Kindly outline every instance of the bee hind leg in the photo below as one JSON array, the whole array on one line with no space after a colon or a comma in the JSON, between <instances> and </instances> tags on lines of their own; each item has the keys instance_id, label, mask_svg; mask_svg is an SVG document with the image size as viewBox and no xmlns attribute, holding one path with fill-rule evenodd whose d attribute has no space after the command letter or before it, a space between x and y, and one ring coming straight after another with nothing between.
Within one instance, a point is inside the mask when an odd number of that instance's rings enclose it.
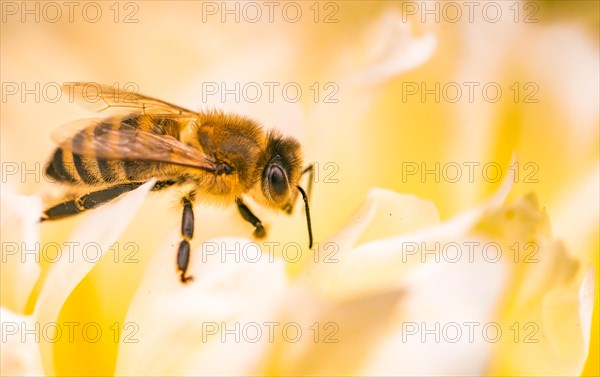
<instances>
[{"instance_id":1,"label":"bee hind leg","mask_svg":"<svg viewBox=\"0 0 600 377\"><path fill-rule=\"evenodd\" d=\"M181 283L185 283L194 279L192 276L186 276L188 266L190 257L190 242L193 237L194 229L194 225L193 201L195 197L195 193L194 191L182 198L183 208L181 230L182 240L179 246L177 256L177 267L180 274Z\"/></svg>"},{"instance_id":2,"label":"bee hind leg","mask_svg":"<svg viewBox=\"0 0 600 377\"><path fill-rule=\"evenodd\" d=\"M62 202L44 211L44 212L39 221L54 220L74 215L99 206L106 203L127 192L137 188L144 183L130 183L118 185L105 189L93 192L80 196L75 199Z\"/></svg>"},{"instance_id":3,"label":"bee hind leg","mask_svg":"<svg viewBox=\"0 0 600 377\"><path fill-rule=\"evenodd\" d=\"M255 229L254 236L258 238L262 238L266 236L266 232L264 227L262 223L252 212L246 205L241 198L237 198L236 203L241 214L244 219L253 225Z\"/></svg>"}]
</instances>

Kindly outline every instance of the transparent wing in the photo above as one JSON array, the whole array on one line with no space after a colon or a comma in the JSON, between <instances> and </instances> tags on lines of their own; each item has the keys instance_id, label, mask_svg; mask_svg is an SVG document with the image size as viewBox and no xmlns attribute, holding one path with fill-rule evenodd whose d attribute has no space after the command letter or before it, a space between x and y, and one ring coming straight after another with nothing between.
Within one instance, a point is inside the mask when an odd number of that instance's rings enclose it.
<instances>
[{"instance_id":1,"label":"transparent wing","mask_svg":"<svg viewBox=\"0 0 600 377\"><path fill-rule=\"evenodd\" d=\"M171 104L167 102L143 95L138 93L138 86L134 83L127 83L121 86L118 84L111 86L103 85L92 82L74 82L72 83L65 83L62 87L63 92L67 95L70 100L74 100L78 102L84 107L97 112L103 112L107 110L137 112L148 114L167 115L167 114L188 116L197 114L196 112Z\"/></svg>"},{"instance_id":2,"label":"transparent wing","mask_svg":"<svg viewBox=\"0 0 600 377\"><path fill-rule=\"evenodd\" d=\"M216 168L214 160L202 151L187 145L169 135L160 135L149 133L121 123L116 130L114 123L103 119L83 119L65 125L56 132L52 134L52 138L64 149L79 155L105 159L126 160L149 161L168 163L196 168L210 172L214 172Z\"/></svg>"}]
</instances>

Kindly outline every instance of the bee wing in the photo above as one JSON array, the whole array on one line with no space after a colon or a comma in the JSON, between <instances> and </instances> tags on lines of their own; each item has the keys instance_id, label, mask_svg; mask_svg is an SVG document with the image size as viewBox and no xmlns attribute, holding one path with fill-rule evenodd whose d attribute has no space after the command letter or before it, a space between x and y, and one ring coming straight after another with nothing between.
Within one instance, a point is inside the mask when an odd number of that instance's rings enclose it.
<instances>
[{"instance_id":1,"label":"bee wing","mask_svg":"<svg viewBox=\"0 0 600 377\"><path fill-rule=\"evenodd\" d=\"M121 124L118 129L113 129L113 124L103 119L83 119L68 124L61 128L59 132L52 134L52 138L64 149L79 155L105 159L147 161L160 162L192 167L211 172L216 170L215 162L212 158L201 151L186 144L169 135L158 135L139 130L133 127ZM73 134L67 135L67 131L74 128L79 130Z\"/></svg>"},{"instance_id":2,"label":"bee wing","mask_svg":"<svg viewBox=\"0 0 600 377\"><path fill-rule=\"evenodd\" d=\"M176 115L182 115L186 116L195 115L198 113L161 100L139 94L135 83L127 83L121 88L117 85L109 86L91 82L75 82L73 83L67 83L62 86L63 92L68 95L70 100L74 99L80 103L83 107L88 108L96 112L102 112L108 110L136 111L145 114Z\"/></svg>"}]
</instances>

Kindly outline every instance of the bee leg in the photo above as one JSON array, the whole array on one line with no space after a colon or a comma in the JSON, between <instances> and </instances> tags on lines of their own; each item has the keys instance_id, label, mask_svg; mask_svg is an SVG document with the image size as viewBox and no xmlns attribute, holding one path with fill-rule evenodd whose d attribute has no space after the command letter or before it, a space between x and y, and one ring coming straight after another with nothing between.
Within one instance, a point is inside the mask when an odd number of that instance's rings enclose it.
<instances>
[{"instance_id":1,"label":"bee leg","mask_svg":"<svg viewBox=\"0 0 600 377\"><path fill-rule=\"evenodd\" d=\"M257 238L261 238L265 237L266 233L265 229L262 223L252 212L244 203L241 198L237 198L236 203L241 214L244 219L253 225L255 229L254 234Z\"/></svg>"},{"instance_id":2,"label":"bee leg","mask_svg":"<svg viewBox=\"0 0 600 377\"><path fill-rule=\"evenodd\" d=\"M297 186L298 191L294 192L290 200L283 208L288 214L292 214L294 205L297 200L298 194L301 194L304 202L305 209L305 213L307 226L309 239L309 249L312 249L313 245L313 238L311 220L309 204L309 199L312 191L312 187L314 179L314 164L312 164L303 170L302 175L308 173L309 175L308 183L307 188L307 193L301 186Z\"/></svg>"},{"instance_id":3,"label":"bee leg","mask_svg":"<svg viewBox=\"0 0 600 377\"><path fill-rule=\"evenodd\" d=\"M192 204L196 192L191 192L182 199L183 209L182 217L181 234L183 239L180 243L177 256L177 267L181 274L181 282L186 283L194 278L190 276L186 276L190 255L190 245L189 241L193 238L194 228L194 216Z\"/></svg>"},{"instance_id":4,"label":"bee leg","mask_svg":"<svg viewBox=\"0 0 600 377\"><path fill-rule=\"evenodd\" d=\"M312 189L314 178L314 164L311 164L302 171L302 175L308 173L309 176L308 183L306 192L309 199L311 196ZM294 206L297 200L299 192L295 191L292 196L289 202L285 205L283 209L287 214L292 214Z\"/></svg>"},{"instance_id":5,"label":"bee leg","mask_svg":"<svg viewBox=\"0 0 600 377\"><path fill-rule=\"evenodd\" d=\"M58 204L44 211L40 221L50 220L54 220L74 215L82 212L86 210L95 208L110 201L127 192L135 189L144 183L128 183L111 187L106 189L93 192L80 196L73 200L69 200Z\"/></svg>"},{"instance_id":6,"label":"bee leg","mask_svg":"<svg viewBox=\"0 0 600 377\"><path fill-rule=\"evenodd\" d=\"M311 196L314 179L314 164L312 164L303 170L302 175L308 173L309 176L308 181L306 193L307 193L307 197L310 198Z\"/></svg>"},{"instance_id":7,"label":"bee leg","mask_svg":"<svg viewBox=\"0 0 600 377\"><path fill-rule=\"evenodd\" d=\"M307 226L309 238L309 249L312 249L313 245L313 238L311 221L309 205L309 200L307 195L305 191L299 186L297 186L298 191L302 194L303 199L305 206L305 211Z\"/></svg>"},{"instance_id":8,"label":"bee leg","mask_svg":"<svg viewBox=\"0 0 600 377\"><path fill-rule=\"evenodd\" d=\"M178 183L174 180L165 180L163 181L159 181L153 186L152 191L159 191L170 187Z\"/></svg>"}]
</instances>

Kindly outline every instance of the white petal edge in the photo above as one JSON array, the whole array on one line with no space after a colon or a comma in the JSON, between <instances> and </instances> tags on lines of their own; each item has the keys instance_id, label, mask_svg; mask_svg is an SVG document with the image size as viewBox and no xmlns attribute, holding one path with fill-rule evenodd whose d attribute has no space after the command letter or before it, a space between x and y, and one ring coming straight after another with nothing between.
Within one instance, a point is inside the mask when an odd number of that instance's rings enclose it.
<instances>
[{"instance_id":1,"label":"white petal edge","mask_svg":"<svg viewBox=\"0 0 600 377\"><path fill-rule=\"evenodd\" d=\"M493 345L481 336L481 328L494 322L495 309L501 298L508 271L507 266L501 263L474 263L464 260L457 263L426 263L416 266L405 277L399 276L397 286L406 291L406 299L402 300L399 308L396 326L372 353L370 359L358 374L365 375L385 375L389 376L408 375L414 376L451 375L484 375ZM441 328L425 337L423 342L423 335L437 327ZM460 336L453 333L455 329L461 330ZM447 333L440 329L450 329Z\"/></svg>"},{"instance_id":2,"label":"white petal edge","mask_svg":"<svg viewBox=\"0 0 600 377\"><path fill-rule=\"evenodd\" d=\"M370 241L353 248L354 243L368 226L375 216L379 194L389 191L377 189L371 191L365 202L349 222L349 226L324 243L333 242L338 246L330 254L318 250L319 254L318 262L307 264L308 273L306 277L325 294L346 295L354 291L358 292L370 290L371 286L358 284L352 288L338 282L338 277L350 268L352 264L361 261L358 265L364 267L363 263L375 265L391 263L398 260L400 251L394 246L409 242L422 242L430 240L451 240L466 233L477 220L487 212L499 208L505 201L512 187L514 180L514 171L510 169L508 174L496 192L484 203L441 224L435 223L412 232L382 239ZM335 263L323 263L330 255L335 257ZM400 194L394 194L400 199L405 198ZM512 161L517 161L514 155ZM380 276L383 280L386 276Z\"/></svg>"},{"instance_id":3,"label":"white petal edge","mask_svg":"<svg viewBox=\"0 0 600 377\"><path fill-rule=\"evenodd\" d=\"M383 82L424 63L433 55L437 45L437 39L434 33L430 32L418 37L411 35L410 24L402 20L402 14L394 9L389 9L384 12L371 31L372 35L367 39L372 42L370 54L373 60L368 67L356 75L355 79L359 85L371 85Z\"/></svg>"},{"instance_id":4,"label":"white petal edge","mask_svg":"<svg viewBox=\"0 0 600 377\"><path fill-rule=\"evenodd\" d=\"M62 257L52 266L44 282L37 301L33 316L41 326L51 322L55 322L64 303L73 290L95 265L100 258L95 258L93 263L83 257L83 248L88 245L99 245L100 255L104 255L109 248L118 238L128 225L157 180L153 179L131 192L126 194L114 201L90 212L70 237L69 242L73 245L71 257ZM46 374L54 375L54 365L52 351L53 343L42 341L39 345Z\"/></svg>"},{"instance_id":5,"label":"white petal edge","mask_svg":"<svg viewBox=\"0 0 600 377\"><path fill-rule=\"evenodd\" d=\"M44 374L41 357L38 346L39 336L39 332L34 333L36 326L35 319L31 316L22 315L15 313L8 309L0 307L0 323L2 330L2 347L0 347L0 375L5 376L40 376Z\"/></svg>"},{"instance_id":6,"label":"white petal edge","mask_svg":"<svg viewBox=\"0 0 600 377\"><path fill-rule=\"evenodd\" d=\"M40 198L35 196L23 196L15 194L8 185L2 185L2 196L1 200L2 212L1 220L2 234L2 257L0 279L1 279L2 305L22 313L41 272L35 257L28 252L40 251L39 238L39 220L42 209L42 203ZM6 229L14 225L21 226L19 237L14 238L14 234L6 234Z\"/></svg>"},{"instance_id":7,"label":"white petal edge","mask_svg":"<svg viewBox=\"0 0 600 377\"><path fill-rule=\"evenodd\" d=\"M582 171L581 176L565 185L554 201L554 205L547 210L553 218L553 230L557 238L564 239L567 243L569 250L582 250L577 255L578 258L587 258L592 256L593 251L590 250L593 244L592 237L597 232L600 219L600 215L596 209L600 207L600 199L598 194L600 191L599 178L600 164L597 164L586 171ZM577 218L577 222L572 220Z\"/></svg>"},{"instance_id":8,"label":"white petal edge","mask_svg":"<svg viewBox=\"0 0 600 377\"><path fill-rule=\"evenodd\" d=\"M144 279L131 303L125 322L135 325L138 330L135 342L120 341L115 375L242 375L253 369L268 344L264 336L256 343L242 341L236 342L234 336L228 335L223 342L220 331L253 322L260 324L275 320L275 311L289 284L283 260L279 259L270 260L266 254L254 263L243 257L236 262L236 248L243 248L256 243L244 238L218 238L207 240L193 250L189 271L194 280L182 285L173 265L164 261L172 261L180 236L175 231L159 248L150 261ZM207 335L208 330L215 331L215 325L217 333Z\"/></svg>"},{"instance_id":9,"label":"white petal edge","mask_svg":"<svg viewBox=\"0 0 600 377\"><path fill-rule=\"evenodd\" d=\"M585 344L585 348L589 351L594 305L595 271L593 266L590 266L584 276L578 295L580 303L579 310L579 315L580 319L582 336Z\"/></svg>"}]
</instances>

